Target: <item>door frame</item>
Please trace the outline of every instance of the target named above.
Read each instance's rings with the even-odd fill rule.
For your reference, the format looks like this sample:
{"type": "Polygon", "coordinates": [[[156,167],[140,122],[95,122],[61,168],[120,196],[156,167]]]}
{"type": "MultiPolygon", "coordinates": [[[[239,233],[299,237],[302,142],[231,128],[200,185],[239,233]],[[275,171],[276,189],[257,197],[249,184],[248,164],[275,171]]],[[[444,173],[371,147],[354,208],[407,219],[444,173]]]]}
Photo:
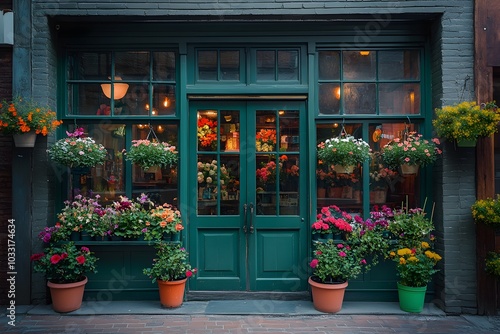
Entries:
{"type": "MultiPolygon", "coordinates": [[[[240,110],[242,117],[240,121],[246,120],[246,128],[240,131],[244,135],[248,129],[249,139],[246,144],[249,150],[255,154],[255,140],[251,140],[251,129],[256,129],[256,110],[266,108],[299,110],[300,138],[300,151],[295,152],[300,154],[300,170],[303,175],[300,179],[300,191],[299,210],[300,214],[280,219],[294,220],[297,231],[298,254],[296,261],[293,266],[295,277],[282,277],[291,285],[288,291],[303,292],[307,290],[307,280],[308,276],[307,259],[310,250],[308,246],[309,238],[309,233],[308,182],[308,152],[307,101],[287,100],[258,100],[253,99],[223,100],[218,99],[198,101],[196,99],[189,102],[189,129],[195,129],[197,125],[197,112],[201,109],[227,110],[232,109],[240,110]]],[[[237,262],[241,269],[239,282],[228,280],[223,283],[224,289],[214,289],[213,291],[259,292],[266,291],[278,291],[272,284],[266,284],[266,278],[257,279],[257,249],[258,245],[257,234],[243,233],[241,228],[237,236],[239,244],[237,248],[239,252],[237,262]],[[241,256],[249,249],[254,251],[249,252],[247,256],[241,256]],[[251,269],[250,264],[255,266],[251,269]],[[244,263],[248,259],[249,263],[244,263]]],[[[200,268],[200,241],[198,229],[204,227],[203,220],[215,219],[210,216],[198,216],[197,181],[193,176],[196,172],[196,164],[190,163],[188,170],[188,188],[190,192],[188,199],[187,207],[192,209],[187,211],[189,215],[188,233],[190,260],[194,267],[200,268]],[[199,220],[202,224],[198,225],[199,220]]],[[[255,201],[257,195],[249,190],[256,186],[252,171],[257,169],[255,159],[250,163],[246,163],[242,154],[240,154],[241,183],[247,189],[239,189],[242,197],[239,203],[239,216],[227,216],[238,219],[241,223],[245,203],[255,201]]],[[[202,283],[206,278],[198,274],[190,284],[190,291],[202,291],[211,290],[209,282],[202,283]]],[[[188,155],[190,161],[198,161],[197,138],[190,134],[189,142],[196,141],[190,145],[188,155]]],[[[259,217],[261,225],[266,220],[270,224],[276,221],[276,216],[259,217]]],[[[242,138],[241,144],[243,148],[244,143],[242,138]]],[[[281,232],[275,227],[276,233],[281,232]]],[[[256,224],[260,223],[256,219],[256,224]]]]}

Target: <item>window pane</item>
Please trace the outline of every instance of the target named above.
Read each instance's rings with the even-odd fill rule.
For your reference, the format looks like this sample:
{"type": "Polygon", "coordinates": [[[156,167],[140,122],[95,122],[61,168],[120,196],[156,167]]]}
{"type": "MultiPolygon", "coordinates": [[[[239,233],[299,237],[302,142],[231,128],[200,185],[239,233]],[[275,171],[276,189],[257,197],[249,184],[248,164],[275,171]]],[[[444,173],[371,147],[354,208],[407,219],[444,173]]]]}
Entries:
{"type": "Polygon", "coordinates": [[[219,180],[219,163],[217,160],[217,155],[211,155],[204,154],[202,155],[198,155],[198,168],[197,166],[198,173],[197,177],[198,185],[198,206],[197,211],[198,215],[218,215],[218,208],[217,204],[218,200],[218,194],[217,192],[219,180]]]}
{"type": "Polygon", "coordinates": [[[198,136],[198,151],[217,151],[218,133],[217,110],[198,110],[198,122],[197,126],[198,136]]]}
{"type": "Polygon", "coordinates": [[[220,59],[221,80],[235,80],[240,81],[240,52],[237,50],[233,50],[229,51],[220,51],[220,59]]]}
{"type": "MultiPolygon", "coordinates": [[[[134,164],[132,166],[132,198],[138,197],[144,192],[155,204],[160,205],[164,203],[168,203],[177,206],[178,190],[177,166],[164,168],[154,167],[145,170],[134,164]]],[[[175,124],[152,124],[152,129],[160,142],[167,142],[172,145],[178,147],[178,126],[175,124]]],[[[132,140],[143,139],[147,139],[151,129],[145,124],[137,124],[132,126],[132,140]]],[[[150,134],[149,139],[153,139],[150,134]]]]}
{"type": "Polygon", "coordinates": [[[175,85],[153,85],[153,116],[162,115],[174,115],[176,107],[176,98],[175,85]]]}
{"type": "Polygon", "coordinates": [[[275,51],[261,51],[256,51],[257,63],[257,80],[270,80],[275,81],[275,66],[276,56],[275,51]]]}
{"type": "Polygon", "coordinates": [[[153,52],[153,80],[158,81],[174,81],[176,78],[176,61],[174,52],[153,52]]]}
{"type": "Polygon", "coordinates": [[[420,84],[416,83],[392,83],[390,84],[387,83],[383,84],[379,84],[379,110],[380,114],[420,114],[420,84]]]}
{"type": "Polygon", "coordinates": [[[376,110],[376,88],[375,84],[351,83],[345,83],[344,86],[344,114],[375,114],[376,110]]]}
{"type": "Polygon", "coordinates": [[[111,72],[111,52],[101,53],[75,52],[70,54],[68,61],[68,79],[73,80],[108,80],[111,72]]]}
{"type": "Polygon", "coordinates": [[[420,69],[419,50],[409,50],[405,51],[401,50],[396,50],[392,51],[378,51],[379,61],[379,79],[384,80],[398,80],[411,79],[416,80],[420,79],[420,69]]]}
{"type": "Polygon", "coordinates": [[[343,51],[343,78],[346,80],[374,80],[376,76],[376,61],[375,52],[370,52],[369,51],[367,55],[366,52],[354,51],[343,51]]]}
{"type": "Polygon", "coordinates": [[[239,215],[239,188],[240,180],[239,155],[225,155],[220,157],[221,162],[220,171],[219,169],[220,177],[219,175],[220,181],[218,187],[218,192],[221,194],[220,199],[220,215],[239,215]]]}
{"type": "Polygon", "coordinates": [[[131,51],[127,52],[115,52],[115,75],[117,80],[149,80],[150,75],[150,53],[147,51],[131,51]]]}
{"type": "MultiPolygon", "coordinates": [[[[93,197],[99,194],[101,204],[109,204],[119,199],[120,196],[125,196],[125,184],[124,159],[122,151],[125,147],[124,124],[99,124],[83,125],[79,124],[78,127],[84,127],[84,133],[93,138],[98,144],[102,144],[106,149],[107,153],[106,159],[103,165],[98,165],[92,168],[86,167],[77,169],[72,172],[72,181],[74,194],[81,194],[87,197],[93,197]]],[[[67,130],[73,131],[75,127],[72,124],[67,130]]]]}
{"type": "Polygon", "coordinates": [[[198,75],[198,80],[210,80],[217,81],[218,77],[217,51],[213,50],[209,50],[205,51],[198,51],[197,55],[198,75]]]}
{"type": "Polygon", "coordinates": [[[149,84],[130,84],[127,94],[123,100],[125,104],[126,109],[124,115],[149,115],[149,84]]]}
{"type": "Polygon", "coordinates": [[[299,60],[297,51],[278,51],[278,80],[299,80],[298,69],[298,64],[299,60]]]}
{"type": "Polygon", "coordinates": [[[318,75],[320,80],[340,80],[340,53],[337,51],[319,51],[318,75]]]}
{"type": "Polygon", "coordinates": [[[319,86],[319,110],[320,114],[340,114],[340,103],[341,93],[340,84],[334,83],[336,84],[330,83],[320,83],[319,86]]]}

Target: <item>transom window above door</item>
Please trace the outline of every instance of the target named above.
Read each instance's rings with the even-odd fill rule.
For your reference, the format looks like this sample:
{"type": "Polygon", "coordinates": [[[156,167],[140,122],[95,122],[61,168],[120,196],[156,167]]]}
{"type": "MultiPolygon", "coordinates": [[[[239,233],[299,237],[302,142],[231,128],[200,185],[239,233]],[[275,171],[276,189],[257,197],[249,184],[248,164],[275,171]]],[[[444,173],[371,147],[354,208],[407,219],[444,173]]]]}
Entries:
{"type": "Polygon", "coordinates": [[[354,51],[322,50],[318,51],[318,97],[319,115],[422,115],[421,104],[421,88],[422,84],[420,50],[413,50],[354,51]]]}

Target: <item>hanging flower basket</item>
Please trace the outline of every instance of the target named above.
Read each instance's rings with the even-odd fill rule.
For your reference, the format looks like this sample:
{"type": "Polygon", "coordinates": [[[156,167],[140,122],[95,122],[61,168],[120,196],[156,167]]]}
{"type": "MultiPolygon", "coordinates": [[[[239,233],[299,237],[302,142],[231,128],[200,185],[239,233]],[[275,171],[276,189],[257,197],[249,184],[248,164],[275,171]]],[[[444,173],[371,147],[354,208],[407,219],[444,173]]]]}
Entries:
{"type": "Polygon", "coordinates": [[[329,165],[340,166],[356,166],[360,163],[362,163],[368,159],[370,155],[370,148],[369,144],[361,139],[357,139],[352,136],[346,136],[342,137],[337,137],[325,140],[325,142],[321,142],[318,146],[318,157],[321,162],[329,165]]]}
{"type": "Polygon", "coordinates": [[[37,134],[33,131],[32,131],[22,134],[15,134],[13,135],[14,143],[16,147],[25,148],[33,148],[35,145],[37,134]]]}
{"type": "Polygon", "coordinates": [[[146,170],[151,167],[156,166],[163,166],[161,167],[173,166],[177,163],[178,159],[176,147],[166,142],[153,141],[147,140],[133,140],[132,145],[128,152],[126,152],[126,159],[146,170]]]}

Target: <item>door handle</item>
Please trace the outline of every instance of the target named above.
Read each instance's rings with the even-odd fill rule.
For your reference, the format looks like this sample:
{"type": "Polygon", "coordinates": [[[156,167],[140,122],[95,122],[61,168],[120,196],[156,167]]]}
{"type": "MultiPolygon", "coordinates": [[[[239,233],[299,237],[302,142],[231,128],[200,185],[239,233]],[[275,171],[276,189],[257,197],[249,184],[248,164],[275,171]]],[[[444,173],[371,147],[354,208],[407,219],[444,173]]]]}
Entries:
{"type": "Polygon", "coordinates": [[[245,204],[243,205],[244,213],[244,223],[243,230],[246,235],[247,231],[247,204],[245,204]]]}
{"type": "Polygon", "coordinates": [[[254,208],[254,204],[252,203],[249,204],[250,210],[250,233],[254,233],[253,217],[254,215],[253,216],[254,208]]]}

